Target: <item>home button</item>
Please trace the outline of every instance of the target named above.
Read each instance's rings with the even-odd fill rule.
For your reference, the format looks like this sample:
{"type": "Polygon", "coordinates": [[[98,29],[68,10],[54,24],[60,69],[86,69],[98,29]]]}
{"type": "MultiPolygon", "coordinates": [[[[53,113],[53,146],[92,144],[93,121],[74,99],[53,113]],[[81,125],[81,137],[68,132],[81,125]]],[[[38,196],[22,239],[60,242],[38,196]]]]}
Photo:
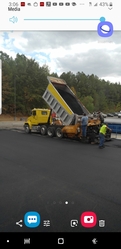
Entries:
{"type": "Polygon", "coordinates": [[[64,238],[58,238],[58,244],[64,244],[64,238]]]}

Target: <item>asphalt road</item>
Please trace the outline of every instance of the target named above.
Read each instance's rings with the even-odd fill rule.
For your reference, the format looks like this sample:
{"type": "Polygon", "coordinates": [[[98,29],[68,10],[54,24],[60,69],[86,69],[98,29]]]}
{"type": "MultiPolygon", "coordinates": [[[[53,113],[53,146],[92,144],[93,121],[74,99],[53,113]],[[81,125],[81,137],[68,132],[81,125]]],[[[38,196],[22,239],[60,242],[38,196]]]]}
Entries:
{"type": "Polygon", "coordinates": [[[110,142],[106,142],[106,147],[101,151],[97,145],[83,144],[80,142],[64,139],[44,137],[37,134],[28,135],[21,131],[3,130],[1,128],[0,133],[0,232],[50,232],[121,232],[121,140],[114,139],[110,142]],[[96,213],[98,220],[105,220],[105,227],[99,227],[98,221],[96,227],[89,229],[82,226],[79,221],[81,213],[87,211],[92,211],[96,213]],[[15,223],[24,218],[25,213],[30,211],[37,211],[41,216],[41,222],[39,227],[35,228],[27,228],[23,222],[21,227],[15,223]],[[71,228],[70,221],[74,219],[78,220],[77,226],[71,228]],[[44,222],[49,220],[51,226],[44,226],[44,222]]]}

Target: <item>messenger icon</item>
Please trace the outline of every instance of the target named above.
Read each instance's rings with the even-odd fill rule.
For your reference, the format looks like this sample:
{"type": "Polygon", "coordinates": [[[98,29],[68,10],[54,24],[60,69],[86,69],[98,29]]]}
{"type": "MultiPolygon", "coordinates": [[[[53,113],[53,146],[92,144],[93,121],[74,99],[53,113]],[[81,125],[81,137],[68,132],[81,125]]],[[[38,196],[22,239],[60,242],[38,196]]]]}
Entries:
{"type": "Polygon", "coordinates": [[[39,213],[34,211],[29,211],[31,212],[27,212],[24,216],[24,223],[27,227],[32,228],[38,227],[40,225],[40,221],[41,219],[39,213]]]}

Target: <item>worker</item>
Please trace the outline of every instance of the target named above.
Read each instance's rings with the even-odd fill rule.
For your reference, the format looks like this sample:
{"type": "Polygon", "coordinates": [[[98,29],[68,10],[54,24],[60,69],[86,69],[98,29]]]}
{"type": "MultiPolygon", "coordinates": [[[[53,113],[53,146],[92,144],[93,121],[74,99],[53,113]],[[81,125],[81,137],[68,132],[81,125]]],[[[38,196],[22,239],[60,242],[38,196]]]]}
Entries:
{"type": "Polygon", "coordinates": [[[106,146],[104,146],[106,131],[107,133],[107,129],[111,131],[111,130],[107,125],[106,123],[103,123],[99,131],[99,148],[102,149],[106,146]]]}
{"type": "Polygon", "coordinates": [[[82,119],[81,120],[82,134],[83,138],[86,138],[87,127],[88,123],[88,115],[87,117],[86,113],[84,113],[82,119]]]}
{"type": "Polygon", "coordinates": [[[98,113],[98,117],[100,120],[101,124],[105,123],[104,122],[104,118],[100,111],[98,113]]]}
{"type": "Polygon", "coordinates": [[[97,143],[96,140],[96,132],[91,126],[90,129],[90,133],[88,135],[88,142],[93,145],[97,143]]]}
{"type": "Polygon", "coordinates": [[[52,112],[51,116],[52,114],[52,117],[53,123],[56,119],[56,113],[54,112],[52,112]]]}

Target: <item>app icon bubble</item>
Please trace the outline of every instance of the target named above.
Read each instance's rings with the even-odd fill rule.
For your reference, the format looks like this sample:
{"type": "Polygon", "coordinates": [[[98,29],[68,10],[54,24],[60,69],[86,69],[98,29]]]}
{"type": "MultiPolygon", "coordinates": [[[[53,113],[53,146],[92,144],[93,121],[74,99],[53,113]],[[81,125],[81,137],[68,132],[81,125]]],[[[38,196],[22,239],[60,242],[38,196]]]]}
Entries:
{"type": "Polygon", "coordinates": [[[82,226],[88,228],[92,228],[92,227],[96,226],[97,221],[97,217],[95,213],[91,211],[86,211],[88,212],[83,212],[80,217],[80,222],[82,226]]]}
{"type": "Polygon", "coordinates": [[[39,213],[34,211],[29,211],[31,212],[27,212],[24,216],[24,223],[27,227],[32,228],[38,227],[40,224],[41,218],[39,213]]]}
{"type": "Polygon", "coordinates": [[[98,33],[99,36],[104,37],[110,37],[113,33],[113,24],[111,22],[107,21],[101,21],[98,25],[97,29],[98,33]]]}

